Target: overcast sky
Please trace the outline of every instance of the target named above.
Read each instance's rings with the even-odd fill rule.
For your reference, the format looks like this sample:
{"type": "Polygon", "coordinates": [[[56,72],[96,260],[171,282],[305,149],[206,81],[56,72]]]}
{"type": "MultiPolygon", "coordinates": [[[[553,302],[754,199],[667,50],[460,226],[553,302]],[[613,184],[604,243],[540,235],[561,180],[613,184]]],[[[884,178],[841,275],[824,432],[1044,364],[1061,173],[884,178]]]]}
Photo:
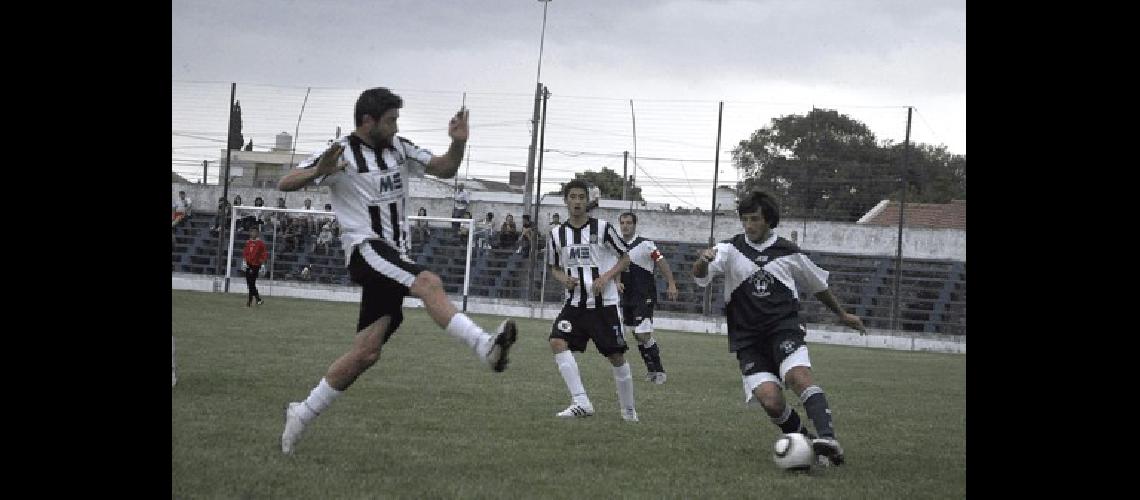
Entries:
{"type": "MultiPolygon", "coordinates": [[[[597,169],[603,164],[621,172],[621,150],[633,150],[631,98],[635,107],[638,157],[662,159],[638,161],[638,182],[649,200],[708,208],[715,146],[718,101],[726,101],[719,183],[736,181],[727,150],[778,115],[809,112],[812,105],[839,110],[869,125],[880,139],[904,140],[907,105],[917,108],[911,135],[916,142],[946,145],[952,153],[966,154],[966,25],[964,0],[865,1],[554,0],[548,6],[541,79],[550,89],[546,148],[564,152],[545,155],[544,189],[554,189],[576,170],[597,169]]],[[[191,137],[223,137],[230,82],[237,82],[247,137],[266,147],[275,133],[294,130],[306,87],[316,87],[329,101],[309,97],[297,153],[320,146],[304,127],[352,129],[351,105],[362,89],[385,85],[405,98],[400,134],[441,154],[446,148],[446,115],[458,107],[463,91],[472,114],[472,175],[505,180],[507,171],[526,165],[530,112],[538,69],[543,4],[536,0],[373,0],[276,1],[176,0],[172,1],[172,147],[176,165],[203,156],[215,161],[219,144],[197,145],[191,137]],[[266,99],[278,87],[298,89],[300,98],[266,99]],[[291,116],[292,123],[269,119],[274,113],[291,116]]]]}

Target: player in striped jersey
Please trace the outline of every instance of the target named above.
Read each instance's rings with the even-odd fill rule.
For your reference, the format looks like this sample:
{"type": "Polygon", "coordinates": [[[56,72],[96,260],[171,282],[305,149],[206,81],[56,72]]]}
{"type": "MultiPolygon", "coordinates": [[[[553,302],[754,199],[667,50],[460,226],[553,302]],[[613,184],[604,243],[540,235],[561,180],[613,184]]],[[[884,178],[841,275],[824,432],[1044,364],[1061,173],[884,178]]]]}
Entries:
{"type": "Polygon", "coordinates": [[[469,134],[467,110],[462,109],[449,121],[448,132],[452,142],[446,154],[438,157],[396,134],[402,99],[385,88],[371,88],[360,94],[355,106],[355,131],[307,159],[279,181],[278,189],[292,192],[310,183],[327,186],[331,189],[332,207],[341,225],[341,241],[352,280],[363,287],[355,340],[351,348],[333,363],[306,400],[287,404],[285,428],[281,437],[282,452],[291,454],[305,427],[379,358],[381,348],[402,322],[402,302],[407,294],[422,299],[429,316],[449,334],[464,343],[496,372],[502,371],[508,363],[508,352],[518,336],[513,319],[504,321],[493,337],[457,310],[447,297],[438,276],[421,268],[407,257],[409,231],[406,217],[409,176],[421,176],[425,173],[444,178],[453,178],[461,161],[469,134]]]}
{"type": "Polygon", "coordinates": [[[827,287],[828,272],[818,267],[792,243],[772,232],[779,222],[778,206],[770,196],[755,190],[740,200],[738,211],[745,232],[700,252],[691,269],[698,285],[707,287],[716,274],[725,274],[724,291],[730,351],[735,353],[741,370],[746,402],[760,404],[771,419],[785,433],[802,433],[811,437],[795,410],[786,403],[783,394],[785,381],[795,391],[820,437],[812,440],[814,451],[836,465],[843,464],[844,456],[832,426],[832,414],[822,389],[814,383],[805,337],[807,329],[799,316],[799,293],[812,294],[836,314],[841,323],[866,334],[860,318],[845,311],[827,287]]]}
{"type": "Polygon", "coordinates": [[[630,211],[619,215],[619,224],[622,236],[628,247],[631,264],[622,272],[619,287],[621,294],[624,324],[634,335],[638,342],[638,347],[647,369],[647,381],[660,385],[665,383],[666,375],[661,359],[657,340],[652,336],[654,307],[657,301],[657,288],[654,273],[655,267],[659,267],[666,280],[667,285],[666,294],[670,300],[676,301],[679,293],[669,265],[652,240],[636,235],[637,216],[630,211]]]}
{"type": "Polygon", "coordinates": [[[569,215],[566,223],[553,227],[547,240],[547,263],[554,278],[565,286],[565,304],[552,326],[549,341],[557,365],[572,398],[570,406],[555,415],[564,418],[589,417],[595,412],[582,383],[577,363],[571,351],[583,352],[591,339],[600,354],[608,358],[612,366],[622,418],[627,421],[637,422],[630,366],[623,356],[628,349],[623,336],[621,316],[618,306],[620,300],[614,278],[629,264],[626,245],[614,227],[605,221],[588,216],[588,185],[576,179],[565,184],[562,191],[569,215]]]}

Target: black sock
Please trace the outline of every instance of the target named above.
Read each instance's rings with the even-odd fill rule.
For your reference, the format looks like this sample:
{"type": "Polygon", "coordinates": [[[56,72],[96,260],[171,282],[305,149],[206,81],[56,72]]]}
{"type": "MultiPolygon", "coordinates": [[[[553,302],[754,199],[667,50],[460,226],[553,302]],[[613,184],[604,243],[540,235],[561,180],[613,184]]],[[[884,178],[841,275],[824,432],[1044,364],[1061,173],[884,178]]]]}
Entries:
{"type": "Polygon", "coordinates": [[[824,437],[835,438],[835,433],[832,427],[832,416],[826,399],[824,393],[820,387],[814,385],[807,388],[801,395],[801,400],[808,415],[820,437],[824,437]]]}
{"type": "Polygon", "coordinates": [[[772,421],[785,433],[793,433],[802,432],[803,426],[800,418],[798,414],[790,404],[786,404],[784,413],[780,417],[772,418],[772,421]]]}
{"type": "Polygon", "coordinates": [[[638,347],[642,358],[646,365],[648,372],[664,372],[660,359],[660,353],[656,341],[652,346],[646,347],[640,343],[638,347]]]}

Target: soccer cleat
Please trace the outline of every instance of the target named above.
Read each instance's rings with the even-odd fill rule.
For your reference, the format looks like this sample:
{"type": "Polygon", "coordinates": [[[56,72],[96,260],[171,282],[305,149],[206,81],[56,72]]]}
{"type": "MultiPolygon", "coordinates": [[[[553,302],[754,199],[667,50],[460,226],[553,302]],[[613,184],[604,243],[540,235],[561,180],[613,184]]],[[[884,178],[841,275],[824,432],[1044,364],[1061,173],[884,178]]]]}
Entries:
{"type": "Polygon", "coordinates": [[[594,409],[589,405],[582,405],[578,403],[572,403],[571,405],[562,411],[557,413],[556,416],[562,418],[582,418],[592,416],[594,413],[594,409]]]}
{"type": "Polygon", "coordinates": [[[258,298],[256,303],[258,306],[262,305],[264,301],[262,299],[258,298]]]}
{"type": "Polygon", "coordinates": [[[666,380],[666,372],[649,372],[646,377],[647,381],[655,384],[660,385],[664,384],[666,380]]]}
{"type": "Polygon", "coordinates": [[[627,408],[622,410],[622,419],[627,422],[640,422],[636,411],[634,408],[627,408]]]}
{"type": "Polygon", "coordinates": [[[490,350],[487,355],[487,361],[494,372],[503,372],[509,363],[509,352],[512,346],[517,341],[517,328],[513,320],[508,319],[501,323],[490,350]]]}
{"type": "Polygon", "coordinates": [[[816,454],[826,458],[834,465],[842,465],[844,462],[844,457],[843,450],[839,443],[835,438],[829,437],[815,438],[812,441],[813,450],[816,454]]]}
{"type": "Polygon", "coordinates": [[[303,403],[292,402],[287,405],[285,412],[285,425],[281,440],[281,444],[282,452],[289,455],[292,455],[296,444],[299,440],[304,429],[304,423],[299,414],[293,409],[303,403]]]}

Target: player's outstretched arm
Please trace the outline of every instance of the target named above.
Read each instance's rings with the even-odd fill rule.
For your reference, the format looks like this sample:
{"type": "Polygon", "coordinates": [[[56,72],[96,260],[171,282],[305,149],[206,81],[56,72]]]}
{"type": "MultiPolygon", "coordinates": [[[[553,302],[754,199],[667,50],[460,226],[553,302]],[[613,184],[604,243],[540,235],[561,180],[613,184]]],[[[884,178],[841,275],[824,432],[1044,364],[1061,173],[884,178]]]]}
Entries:
{"type": "Polygon", "coordinates": [[[279,181],[278,190],[288,192],[300,189],[320,176],[330,175],[345,167],[341,160],[342,144],[336,143],[324,152],[318,160],[316,167],[293,170],[287,174],[279,181]]]}
{"type": "Polygon", "coordinates": [[[666,296],[672,301],[676,301],[678,297],[679,293],[673,274],[669,265],[665,258],[663,257],[656,262],[660,268],[662,273],[666,279],[667,285],[666,296]]]}
{"type": "Polygon", "coordinates": [[[862,335],[866,335],[866,329],[859,317],[844,311],[842,307],[828,288],[824,290],[816,293],[815,297],[819,300],[838,317],[840,323],[858,331],[862,335]]]}
{"type": "Polygon", "coordinates": [[[708,266],[715,258],[718,250],[714,247],[703,249],[698,252],[698,258],[694,263],[692,267],[692,273],[695,278],[705,278],[708,274],[708,266]]]}

